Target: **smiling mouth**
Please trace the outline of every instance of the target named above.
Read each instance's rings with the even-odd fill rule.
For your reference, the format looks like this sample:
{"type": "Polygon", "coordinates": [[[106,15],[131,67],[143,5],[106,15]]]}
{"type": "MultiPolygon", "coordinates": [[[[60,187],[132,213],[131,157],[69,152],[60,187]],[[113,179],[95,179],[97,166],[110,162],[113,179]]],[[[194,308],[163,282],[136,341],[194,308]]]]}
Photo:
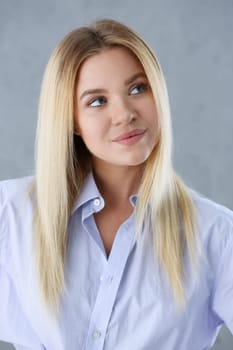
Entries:
{"type": "Polygon", "coordinates": [[[139,141],[144,135],[146,131],[146,129],[136,129],[132,131],[127,133],[122,134],[113,140],[113,142],[114,142],[125,145],[132,145],[139,141]]]}

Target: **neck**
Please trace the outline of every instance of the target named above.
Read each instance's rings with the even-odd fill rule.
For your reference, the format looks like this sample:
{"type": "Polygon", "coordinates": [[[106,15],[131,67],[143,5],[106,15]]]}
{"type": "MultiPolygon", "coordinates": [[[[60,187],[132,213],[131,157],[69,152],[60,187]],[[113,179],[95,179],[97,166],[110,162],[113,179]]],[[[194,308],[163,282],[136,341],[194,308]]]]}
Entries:
{"type": "Polygon", "coordinates": [[[143,172],[144,166],[127,166],[129,167],[121,166],[114,166],[106,164],[93,164],[93,170],[96,183],[104,199],[106,204],[113,206],[123,205],[124,203],[129,202],[129,197],[132,195],[137,193],[139,188],[143,172]]]}

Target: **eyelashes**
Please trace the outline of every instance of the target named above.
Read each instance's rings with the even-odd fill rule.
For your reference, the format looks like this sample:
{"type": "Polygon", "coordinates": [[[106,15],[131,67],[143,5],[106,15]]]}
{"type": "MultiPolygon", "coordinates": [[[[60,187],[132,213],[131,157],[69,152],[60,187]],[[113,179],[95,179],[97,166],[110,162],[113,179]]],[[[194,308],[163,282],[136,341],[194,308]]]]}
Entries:
{"type": "MultiPolygon", "coordinates": [[[[149,89],[149,87],[148,83],[147,83],[142,82],[135,85],[129,89],[129,96],[132,96],[144,93],[145,92],[149,89]]],[[[98,108],[106,104],[107,102],[107,98],[104,96],[97,96],[93,98],[86,104],[90,107],[98,108]]]]}
{"type": "Polygon", "coordinates": [[[107,99],[103,96],[99,96],[101,97],[97,97],[91,100],[88,104],[90,107],[99,107],[103,105],[107,102],[107,99]]]}
{"type": "Polygon", "coordinates": [[[138,84],[135,86],[130,90],[132,96],[133,95],[139,94],[148,90],[148,84],[144,83],[139,83],[141,84],[138,84]]]}

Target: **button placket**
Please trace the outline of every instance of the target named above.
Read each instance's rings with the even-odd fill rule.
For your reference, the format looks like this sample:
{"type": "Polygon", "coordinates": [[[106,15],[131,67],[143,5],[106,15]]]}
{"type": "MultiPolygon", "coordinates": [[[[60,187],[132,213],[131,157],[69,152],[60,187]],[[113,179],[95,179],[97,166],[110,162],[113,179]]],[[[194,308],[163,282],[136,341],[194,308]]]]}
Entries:
{"type": "MultiPolygon", "coordinates": [[[[133,244],[134,239],[134,235],[129,235],[121,234],[117,240],[117,244],[114,248],[116,251],[111,254],[110,258],[107,263],[105,271],[99,277],[100,282],[99,287],[98,293],[96,298],[90,321],[85,348],[85,350],[93,349],[94,350],[103,350],[107,328],[109,323],[116,298],[124,270],[125,265],[133,244]]],[[[125,228],[123,227],[120,229],[125,233],[125,228]]]]}
{"type": "Polygon", "coordinates": [[[104,278],[104,276],[102,274],[99,279],[100,279],[100,282],[103,282],[104,278]]]}
{"type": "Polygon", "coordinates": [[[92,334],[93,339],[99,339],[101,336],[102,335],[100,331],[99,330],[95,330],[92,334]]]}

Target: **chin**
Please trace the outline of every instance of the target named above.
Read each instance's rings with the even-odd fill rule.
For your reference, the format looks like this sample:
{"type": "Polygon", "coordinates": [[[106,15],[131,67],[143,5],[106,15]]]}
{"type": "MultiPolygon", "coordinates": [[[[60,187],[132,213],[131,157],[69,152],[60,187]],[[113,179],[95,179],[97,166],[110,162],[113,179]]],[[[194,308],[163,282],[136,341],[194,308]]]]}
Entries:
{"type": "Polygon", "coordinates": [[[149,157],[149,154],[148,156],[140,157],[135,157],[135,158],[130,160],[127,162],[125,163],[128,163],[124,165],[133,166],[138,166],[142,165],[146,162],[149,157]]]}
{"type": "Polygon", "coordinates": [[[148,159],[151,153],[152,152],[148,152],[137,156],[133,159],[132,160],[135,164],[136,166],[136,164],[139,165],[145,163],[148,159]]]}

